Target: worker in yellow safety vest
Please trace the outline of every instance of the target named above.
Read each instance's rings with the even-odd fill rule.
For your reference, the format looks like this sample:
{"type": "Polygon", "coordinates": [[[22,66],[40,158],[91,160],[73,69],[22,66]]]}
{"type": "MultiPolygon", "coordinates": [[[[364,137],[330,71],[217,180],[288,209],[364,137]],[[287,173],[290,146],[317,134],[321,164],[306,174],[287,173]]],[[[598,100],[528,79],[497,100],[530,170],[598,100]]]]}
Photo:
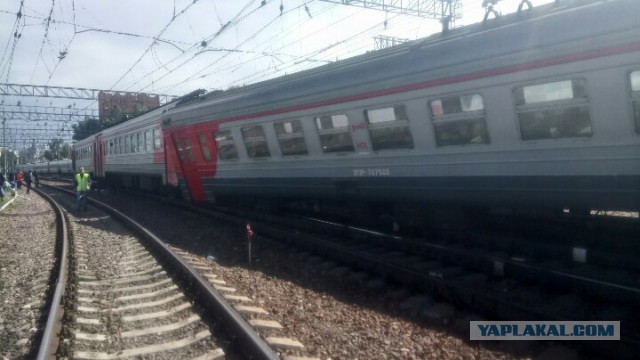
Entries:
{"type": "Polygon", "coordinates": [[[85,172],[84,167],[80,167],[80,173],[76,174],[74,182],[76,186],[77,202],[77,211],[84,211],[86,207],[86,194],[90,187],[91,183],[90,174],[85,172]]]}

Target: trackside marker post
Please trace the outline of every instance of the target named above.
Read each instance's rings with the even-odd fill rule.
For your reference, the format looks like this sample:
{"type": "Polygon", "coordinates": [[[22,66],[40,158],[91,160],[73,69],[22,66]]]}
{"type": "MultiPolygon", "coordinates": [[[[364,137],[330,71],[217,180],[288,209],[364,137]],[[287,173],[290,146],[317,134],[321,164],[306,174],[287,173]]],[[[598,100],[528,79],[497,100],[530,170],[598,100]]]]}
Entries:
{"type": "Polygon", "coordinates": [[[252,262],[252,240],[254,236],[254,232],[253,232],[251,224],[248,223],[246,226],[247,235],[248,249],[248,260],[251,265],[252,262]]]}

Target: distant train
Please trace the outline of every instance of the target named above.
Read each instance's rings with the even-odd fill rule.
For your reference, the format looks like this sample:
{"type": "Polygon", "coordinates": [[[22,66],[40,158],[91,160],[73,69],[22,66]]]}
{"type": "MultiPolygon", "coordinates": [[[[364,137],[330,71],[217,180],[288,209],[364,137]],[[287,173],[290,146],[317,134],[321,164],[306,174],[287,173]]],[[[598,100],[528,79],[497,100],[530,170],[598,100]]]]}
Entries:
{"type": "Polygon", "coordinates": [[[37,170],[39,174],[56,175],[71,177],[74,172],[71,159],[64,159],[60,160],[57,160],[32,164],[27,164],[20,167],[23,170],[28,171],[32,171],[37,170]]]}
{"type": "Polygon", "coordinates": [[[399,218],[423,216],[422,208],[445,207],[492,208],[601,209],[640,210],[640,2],[636,0],[561,1],[433,36],[287,76],[236,89],[183,98],[79,142],[73,148],[75,167],[83,166],[110,185],[152,189],[173,187],[195,203],[249,202],[276,205],[309,204],[313,207],[331,206],[388,212],[399,218]]]}

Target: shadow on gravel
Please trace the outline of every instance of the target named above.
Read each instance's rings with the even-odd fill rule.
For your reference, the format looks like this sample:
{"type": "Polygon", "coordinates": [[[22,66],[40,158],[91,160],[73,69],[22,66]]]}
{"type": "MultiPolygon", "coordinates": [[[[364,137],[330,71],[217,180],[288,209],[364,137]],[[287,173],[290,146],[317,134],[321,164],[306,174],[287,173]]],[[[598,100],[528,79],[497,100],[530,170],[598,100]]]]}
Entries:
{"type": "Polygon", "coordinates": [[[503,352],[507,357],[522,358],[532,358],[555,343],[544,341],[531,341],[469,342],[469,320],[483,320],[473,313],[451,307],[440,297],[414,291],[391,281],[381,281],[372,276],[355,273],[327,260],[313,257],[296,249],[257,236],[252,243],[253,262],[248,264],[247,238],[244,226],[230,225],[214,219],[207,220],[203,217],[174,209],[167,205],[161,205],[155,202],[137,198],[132,202],[117,196],[94,195],[96,198],[118,208],[151,230],[167,244],[206,259],[212,255],[218,265],[229,268],[240,268],[261,273],[265,276],[287,281],[310,291],[326,295],[346,304],[350,304],[411,322],[423,328],[437,331],[456,338],[474,348],[503,352]],[[436,314],[426,315],[427,310],[432,310],[436,314]]]}

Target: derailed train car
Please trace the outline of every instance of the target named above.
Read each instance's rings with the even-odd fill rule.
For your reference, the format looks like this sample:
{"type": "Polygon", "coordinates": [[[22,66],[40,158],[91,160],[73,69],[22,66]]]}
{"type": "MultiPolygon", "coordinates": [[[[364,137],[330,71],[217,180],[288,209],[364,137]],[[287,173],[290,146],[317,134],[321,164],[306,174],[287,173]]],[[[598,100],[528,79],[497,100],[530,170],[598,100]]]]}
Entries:
{"type": "Polygon", "coordinates": [[[156,109],[151,110],[135,118],[105,129],[99,133],[77,142],[74,146],[73,154],[75,170],[84,167],[86,172],[90,172],[98,187],[121,187],[141,189],[152,191],[164,191],[166,182],[165,155],[161,134],[161,115],[176,105],[174,101],[156,109]]]}
{"type": "Polygon", "coordinates": [[[366,211],[381,211],[403,219],[420,218],[427,207],[451,207],[639,210],[640,206],[640,36],[640,3],[634,0],[561,2],[507,16],[276,79],[223,92],[188,97],[107,130],[75,146],[75,152],[97,176],[123,186],[154,188],[161,185],[178,187],[185,198],[202,203],[255,203],[281,206],[306,204],[312,207],[334,206],[366,211]]]}
{"type": "Polygon", "coordinates": [[[163,115],[169,184],[180,185],[184,195],[197,202],[264,201],[279,205],[301,201],[315,204],[331,203],[364,210],[381,209],[404,219],[427,206],[479,207],[483,208],[610,209],[638,210],[640,201],[640,3],[630,0],[581,2],[573,5],[553,4],[375,52],[284,77],[211,95],[175,108],[163,115]]]}

